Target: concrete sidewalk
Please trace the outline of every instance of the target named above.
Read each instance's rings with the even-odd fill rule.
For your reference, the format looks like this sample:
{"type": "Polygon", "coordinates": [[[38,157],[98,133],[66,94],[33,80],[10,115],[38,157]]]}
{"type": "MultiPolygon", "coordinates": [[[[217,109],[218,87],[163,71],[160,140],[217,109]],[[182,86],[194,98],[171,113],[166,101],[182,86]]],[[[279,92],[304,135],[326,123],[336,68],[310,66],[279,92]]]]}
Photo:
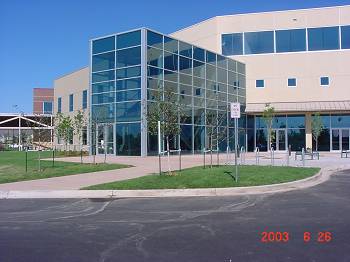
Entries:
{"type": "MultiPolygon", "coordinates": [[[[134,157],[110,156],[106,158],[108,163],[119,163],[131,165],[134,167],[89,173],[58,177],[4,184],[0,184],[0,191],[47,190],[75,190],[92,185],[111,182],[140,177],[149,174],[159,172],[158,161],[158,157],[134,157]]],[[[305,166],[318,167],[337,168],[341,166],[350,165],[350,158],[340,158],[340,154],[330,153],[321,153],[320,160],[305,160],[305,166]]],[[[182,168],[186,168],[203,165],[203,155],[184,155],[181,162],[182,168]]],[[[287,165],[287,157],[286,153],[275,153],[274,165],[287,165]]],[[[239,159],[238,163],[252,165],[256,164],[255,153],[246,153],[245,160],[239,159]]],[[[270,155],[265,153],[260,153],[259,165],[271,165],[270,155]]],[[[179,156],[171,156],[171,168],[175,170],[179,169],[179,156]]],[[[231,154],[228,159],[226,154],[220,154],[220,163],[224,165],[227,161],[233,163],[233,155],[231,154]]],[[[301,166],[304,164],[299,160],[294,161],[294,154],[289,159],[289,166],[301,166]]],[[[60,158],[61,161],[76,162],[80,162],[80,157],[70,157],[66,158],[60,158]]],[[[167,159],[163,156],[162,163],[162,167],[163,171],[167,170],[167,159]]],[[[93,158],[88,156],[83,158],[85,163],[92,163],[93,158]]],[[[96,162],[103,162],[104,156],[96,156],[96,162]]],[[[210,162],[210,155],[206,155],[206,160],[207,166],[210,162]]],[[[213,164],[217,163],[216,155],[213,155],[213,164]]]]}
{"type": "Polygon", "coordinates": [[[220,196],[235,196],[244,195],[267,194],[277,193],[308,188],[322,183],[328,180],[331,175],[337,171],[346,168],[344,167],[334,169],[328,168],[324,168],[314,176],[300,180],[284,183],[269,185],[245,187],[217,188],[189,189],[166,189],[144,190],[36,190],[20,191],[14,190],[4,191],[0,191],[0,199],[46,198],[115,198],[127,198],[172,197],[197,197],[220,196]]]}

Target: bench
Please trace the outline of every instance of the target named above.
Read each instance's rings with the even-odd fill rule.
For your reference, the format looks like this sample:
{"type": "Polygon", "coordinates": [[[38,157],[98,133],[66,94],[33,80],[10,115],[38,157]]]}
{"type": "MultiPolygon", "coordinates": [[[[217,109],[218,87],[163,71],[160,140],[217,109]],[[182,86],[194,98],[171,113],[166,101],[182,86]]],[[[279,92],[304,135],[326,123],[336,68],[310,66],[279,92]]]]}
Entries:
{"type": "Polygon", "coordinates": [[[350,150],[342,150],[341,153],[341,158],[348,158],[348,154],[350,157],[350,150]]]}
{"type": "MultiPolygon", "coordinates": [[[[319,152],[313,151],[305,151],[304,154],[305,158],[306,156],[310,156],[311,161],[312,160],[313,160],[316,156],[319,161],[319,152]]],[[[297,157],[300,156],[301,156],[302,159],[302,151],[298,151],[296,152],[295,153],[295,160],[297,160],[297,157]]]]}

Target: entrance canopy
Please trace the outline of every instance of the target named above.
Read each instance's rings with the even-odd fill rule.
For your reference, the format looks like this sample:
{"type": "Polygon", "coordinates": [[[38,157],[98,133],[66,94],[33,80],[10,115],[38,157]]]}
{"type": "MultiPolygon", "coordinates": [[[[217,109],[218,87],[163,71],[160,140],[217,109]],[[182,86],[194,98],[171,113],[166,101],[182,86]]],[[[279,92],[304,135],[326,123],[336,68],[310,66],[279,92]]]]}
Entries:
{"type": "MultiPolygon", "coordinates": [[[[348,100],[346,101],[322,101],[300,102],[274,102],[268,103],[274,108],[276,112],[323,112],[346,111],[350,111],[350,101],[348,100]]],[[[265,110],[266,103],[247,103],[246,108],[246,113],[261,113],[265,110]]]]}

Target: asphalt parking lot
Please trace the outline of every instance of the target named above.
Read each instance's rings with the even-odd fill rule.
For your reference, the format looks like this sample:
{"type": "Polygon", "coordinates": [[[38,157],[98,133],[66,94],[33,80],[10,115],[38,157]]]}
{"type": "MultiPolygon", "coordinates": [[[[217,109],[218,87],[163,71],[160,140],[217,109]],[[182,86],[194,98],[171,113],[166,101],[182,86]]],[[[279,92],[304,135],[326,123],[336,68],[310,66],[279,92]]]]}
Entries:
{"type": "Polygon", "coordinates": [[[231,197],[219,197],[135,199],[98,200],[86,199],[77,200],[67,199],[48,199],[0,200],[0,261],[159,261],[329,261],[350,261],[350,169],[333,175],[329,181],[311,188],[278,194],[231,197]]]}

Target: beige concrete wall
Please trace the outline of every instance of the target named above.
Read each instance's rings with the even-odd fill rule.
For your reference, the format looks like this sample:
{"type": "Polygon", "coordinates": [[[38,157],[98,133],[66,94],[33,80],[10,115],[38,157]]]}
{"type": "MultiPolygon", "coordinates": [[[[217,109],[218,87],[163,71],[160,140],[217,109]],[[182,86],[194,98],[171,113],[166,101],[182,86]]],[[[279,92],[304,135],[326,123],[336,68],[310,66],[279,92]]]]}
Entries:
{"type": "MultiPolygon", "coordinates": [[[[233,58],[246,63],[247,79],[247,103],[290,102],[321,101],[335,101],[350,100],[350,50],[338,50],[336,51],[319,51],[290,53],[231,56],[233,58]],[[320,76],[330,76],[330,87],[320,87],[320,76]],[[287,87],[287,78],[297,78],[297,88],[287,87]],[[265,79],[265,89],[257,89],[254,82],[258,79],[265,79]]],[[[216,17],[176,32],[172,36],[217,52],[221,54],[221,34],[228,33],[271,30],[329,26],[350,25],[350,6],[337,7],[309,9],[262,13],[222,16],[216,17]]]]}
{"type": "MultiPolygon", "coordinates": [[[[62,101],[62,106],[61,111],[63,114],[67,114],[72,117],[76,114],[79,109],[84,111],[85,118],[88,122],[89,106],[90,102],[89,89],[89,69],[90,68],[86,67],[63,76],[59,78],[54,81],[54,114],[56,115],[58,107],[58,98],[61,97],[62,101]],[[83,90],[88,90],[88,104],[87,109],[83,110],[82,105],[83,90]],[[73,112],[69,112],[69,95],[73,93],[73,112]]],[[[73,144],[78,145],[80,144],[76,135],[73,139],[73,144]]],[[[57,145],[57,140],[55,137],[55,142],[57,145]]]]}

